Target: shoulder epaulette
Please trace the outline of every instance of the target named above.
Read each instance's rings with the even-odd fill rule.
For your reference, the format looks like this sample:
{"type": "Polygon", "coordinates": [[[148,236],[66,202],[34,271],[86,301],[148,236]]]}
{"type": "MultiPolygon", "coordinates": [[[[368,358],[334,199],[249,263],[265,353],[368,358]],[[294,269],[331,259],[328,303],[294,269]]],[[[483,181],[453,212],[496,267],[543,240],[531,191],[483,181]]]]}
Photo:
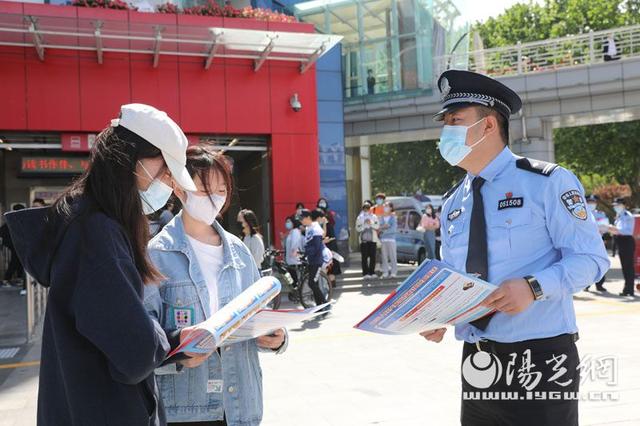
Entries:
{"type": "Polygon", "coordinates": [[[545,176],[549,176],[558,168],[557,164],[529,158],[523,157],[516,160],[516,167],[520,169],[539,174],[545,176]]]}
{"type": "Polygon", "coordinates": [[[465,179],[464,177],[459,181],[443,195],[443,201],[450,197],[457,189],[463,182],[465,179]]]}

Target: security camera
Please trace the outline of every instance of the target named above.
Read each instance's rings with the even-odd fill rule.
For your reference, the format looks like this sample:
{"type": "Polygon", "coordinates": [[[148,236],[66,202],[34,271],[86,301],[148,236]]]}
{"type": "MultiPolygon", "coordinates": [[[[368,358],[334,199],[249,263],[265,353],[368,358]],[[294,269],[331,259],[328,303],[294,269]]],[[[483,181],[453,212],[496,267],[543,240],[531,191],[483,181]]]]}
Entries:
{"type": "Polygon", "coordinates": [[[302,105],[299,100],[298,94],[296,92],[290,99],[290,105],[294,112],[298,112],[302,109],[302,105]]]}

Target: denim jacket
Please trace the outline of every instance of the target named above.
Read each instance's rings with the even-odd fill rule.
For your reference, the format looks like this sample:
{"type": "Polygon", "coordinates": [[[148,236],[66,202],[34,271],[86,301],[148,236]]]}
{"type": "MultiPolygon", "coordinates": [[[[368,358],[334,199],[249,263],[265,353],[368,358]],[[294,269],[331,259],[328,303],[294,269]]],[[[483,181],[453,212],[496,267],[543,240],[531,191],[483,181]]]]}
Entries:
{"type": "MultiPolygon", "coordinates": [[[[160,392],[169,422],[207,421],[222,420],[225,415],[228,426],[251,426],[260,424],[263,412],[262,372],[259,363],[257,345],[255,339],[223,347],[197,368],[182,368],[173,363],[156,370],[160,392]]],[[[180,213],[149,243],[149,257],[166,279],[158,285],[146,286],[144,302],[149,313],[158,320],[165,331],[174,330],[201,322],[210,316],[209,293],[197,259],[184,231],[182,216],[180,213]]],[[[224,249],[224,258],[218,279],[219,306],[224,306],[261,277],[249,249],[237,238],[226,231],[215,221],[214,226],[221,238],[224,249]]],[[[277,353],[283,352],[287,345],[287,341],[277,353]]]]}

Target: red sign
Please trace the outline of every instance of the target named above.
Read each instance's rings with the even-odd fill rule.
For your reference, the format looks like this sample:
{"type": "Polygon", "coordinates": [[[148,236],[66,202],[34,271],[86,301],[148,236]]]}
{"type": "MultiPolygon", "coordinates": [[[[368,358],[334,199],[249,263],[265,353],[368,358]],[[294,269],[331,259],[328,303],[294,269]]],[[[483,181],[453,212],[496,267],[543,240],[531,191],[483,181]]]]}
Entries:
{"type": "Polygon", "coordinates": [[[69,152],[89,152],[93,146],[96,138],[96,134],[86,134],[80,133],[76,134],[66,133],[61,134],[62,147],[62,151],[69,152]]]}
{"type": "Polygon", "coordinates": [[[85,158],[71,157],[48,158],[44,157],[22,157],[21,172],[24,175],[35,174],[39,175],[46,174],[81,174],[89,167],[89,159],[85,158]]]}

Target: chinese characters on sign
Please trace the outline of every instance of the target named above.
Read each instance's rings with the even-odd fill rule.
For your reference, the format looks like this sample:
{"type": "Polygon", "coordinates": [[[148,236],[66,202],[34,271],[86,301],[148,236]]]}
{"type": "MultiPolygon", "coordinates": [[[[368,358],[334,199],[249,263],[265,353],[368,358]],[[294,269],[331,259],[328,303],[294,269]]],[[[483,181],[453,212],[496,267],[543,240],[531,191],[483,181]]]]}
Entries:
{"type": "Polygon", "coordinates": [[[22,157],[21,172],[23,175],[36,174],[78,174],[82,173],[88,168],[89,162],[88,158],[70,157],[59,157],[55,158],[37,157],[22,157]]]}

